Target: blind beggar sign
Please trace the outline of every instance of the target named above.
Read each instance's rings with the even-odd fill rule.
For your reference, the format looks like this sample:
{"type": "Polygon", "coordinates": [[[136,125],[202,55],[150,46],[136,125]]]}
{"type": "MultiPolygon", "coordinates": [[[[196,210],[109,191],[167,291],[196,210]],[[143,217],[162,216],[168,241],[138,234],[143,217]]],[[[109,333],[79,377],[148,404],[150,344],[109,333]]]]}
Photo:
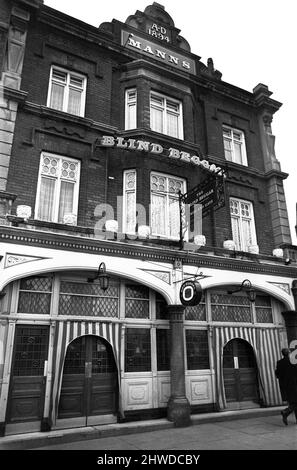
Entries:
{"type": "Polygon", "coordinates": [[[189,205],[194,206],[198,204],[202,205],[202,215],[203,217],[207,215],[211,209],[216,210],[225,205],[224,177],[217,175],[212,177],[209,177],[197,186],[192,190],[186,194],[182,196],[182,202],[189,205]]]}

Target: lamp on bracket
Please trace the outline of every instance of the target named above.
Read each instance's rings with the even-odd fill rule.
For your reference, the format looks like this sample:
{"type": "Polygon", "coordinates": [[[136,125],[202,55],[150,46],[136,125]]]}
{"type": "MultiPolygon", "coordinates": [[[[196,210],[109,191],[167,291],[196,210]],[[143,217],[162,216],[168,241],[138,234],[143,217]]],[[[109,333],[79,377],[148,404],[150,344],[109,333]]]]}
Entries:
{"type": "Polygon", "coordinates": [[[245,291],[250,302],[255,302],[256,298],[256,291],[252,285],[251,281],[247,279],[243,280],[245,281],[242,281],[241,285],[239,288],[232,291],[233,290],[227,290],[228,294],[232,295],[233,294],[241,291],[245,291]]]}
{"type": "Polygon", "coordinates": [[[98,270],[96,274],[93,278],[88,278],[87,281],[88,283],[92,283],[96,280],[98,279],[99,281],[100,286],[103,291],[105,291],[108,289],[109,285],[109,277],[106,273],[106,266],[104,262],[101,262],[98,268],[98,270]]]}

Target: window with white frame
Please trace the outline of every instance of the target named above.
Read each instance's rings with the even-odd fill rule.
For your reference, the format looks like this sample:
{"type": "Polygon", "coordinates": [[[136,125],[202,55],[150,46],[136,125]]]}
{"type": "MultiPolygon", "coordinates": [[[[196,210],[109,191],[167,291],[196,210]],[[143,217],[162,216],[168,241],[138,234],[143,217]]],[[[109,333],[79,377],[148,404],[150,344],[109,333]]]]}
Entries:
{"type": "Polygon", "coordinates": [[[50,79],[47,106],[61,111],[80,116],[84,116],[85,107],[86,85],[86,78],[82,75],[54,66],[51,68],[50,79]]]}
{"type": "Polygon", "coordinates": [[[125,170],[124,173],[124,177],[123,186],[124,190],[123,201],[123,233],[136,233],[136,170],[125,170]]]}
{"type": "Polygon", "coordinates": [[[65,214],[70,214],[75,219],[77,216],[80,170],[80,162],[74,159],[55,155],[47,153],[42,153],[41,158],[35,210],[35,217],[40,220],[63,223],[65,214]]]}
{"type": "Polygon", "coordinates": [[[179,101],[169,97],[160,94],[155,92],[151,92],[150,99],[150,126],[152,130],[157,132],[171,136],[179,139],[183,139],[183,131],[182,108],[182,103],[179,101]]]}
{"type": "Polygon", "coordinates": [[[125,109],[125,130],[134,129],[137,127],[137,91],[135,88],[131,89],[126,90],[125,109]]]}
{"type": "Polygon", "coordinates": [[[234,198],[230,198],[230,208],[232,229],[233,239],[235,243],[236,250],[244,251],[248,251],[248,247],[251,245],[256,245],[257,243],[255,226],[253,210],[253,206],[251,202],[234,198]]]}
{"type": "Polygon", "coordinates": [[[244,133],[241,131],[227,126],[223,126],[223,134],[224,148],[225,156],[226,160],[237,163],[243,165],[247,165],[247,161],[245,141],[244,133]]]}
{"type": "Polygon", "coordinates": [[[185,180],[157,173],[151,173],[151,183],[150,187],[151,191],[151,230],[153,235],[157,236],[161,236],[174,239],[179,239],[180,235],[180,217],[179,196],[179,192],[185,193],[186,187],[185,180]]]}

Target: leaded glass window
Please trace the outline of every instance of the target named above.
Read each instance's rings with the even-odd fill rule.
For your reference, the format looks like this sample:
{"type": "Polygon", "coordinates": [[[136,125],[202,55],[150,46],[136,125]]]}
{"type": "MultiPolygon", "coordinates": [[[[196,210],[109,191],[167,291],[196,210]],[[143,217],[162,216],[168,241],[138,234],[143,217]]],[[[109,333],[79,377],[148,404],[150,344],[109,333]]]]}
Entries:
{"type": "Polygon", "coordinates": [[[191,321],[206,321],[206,311],[205,296],[203,293],[203,296],[200,302],[197,306],[189,306],[185,307],[185,319],[191,321]]]}
{"type": "Polygon", "coordinates": [[[42,153],[41,157],[35,210],[36,218],[42,220],[52,222],[64,223],[64,216],[71,215],[75,221],[77,214],[80,171],[80,161],[47,153],[42,153]]]}
{"type": "Polygon", "coordinates": [[[187,362],[187,366],[188,370],[192,370],[209,369],[209,357],[208,336],[208,332],[205,330],[192,330],[186,329],[186,340],[187,362]]]}
{"type": "Polygon", "coordinates": [[[223,292],[217,292],[215,293],[211,293],[211,305],[212,319],[213,321],[228,322],[245,322],[250,323],[252,320],[251,309],[251,305],[249,300],[246,295],[236,295],[238,294],[229,295],[223,292]]]}
{"type": "Polygon", "coordinates": [[[262,295],[257,294],[255,303],[256,317],[256,322],[259,323],[273,323],[273,319],[271,301],[270,297],[262,295]]]}
{"type": "Polygon", "coordinates": [[[138,284],[126,284],[125,289],[125,316],[128,318],[149,318],[149,289],[145,286],[138,284]]]}
{"type": "Polygon", "coordinates": [[[25,278],[20,281],[19,297],[18,302],[18,307],[17,309],[18,313],[48,314],[50,314],[51,299],[52,287],[52,277],[47,277],[37,276],[35,277],[31,277],[25,278]]]}
{"type": "Polygon", "coordinates": [[[15,346],[15,350],[13,366],[13,376],[42,376],[44,373],[44,362],[47,358],[48,350],[48,338],[49,332],[48,327],[20,326],[16,326],[15,346]]]}
{"type": "Polygon", "coordinates": [[[132,372],[151,371],[151,340],[150,329],[146,328],[126,328],[125,347],[125,372],[132,372]]]}
{"type": "Polygon", "coordinates": [[[136,170],[128,170],[124,172],[124,199],[123,210],[124,214],[123,219],[123,233],[136,233],[136,170]]]}
{"type": "Polygon", "coordinates": [[[62,280],[60,285],[59,308],[59,315],[88,316],[118,317],[119,313],[119,284],[116,282],[110,282],[109,288],[105,291],[102,290],[99,284],[73,281],[62,280]]]}

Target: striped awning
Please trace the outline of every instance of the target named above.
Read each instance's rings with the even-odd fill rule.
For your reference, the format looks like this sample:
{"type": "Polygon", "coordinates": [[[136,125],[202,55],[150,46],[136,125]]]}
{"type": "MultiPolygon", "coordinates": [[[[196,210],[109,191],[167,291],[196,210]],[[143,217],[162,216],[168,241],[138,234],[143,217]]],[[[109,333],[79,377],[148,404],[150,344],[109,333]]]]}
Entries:
{"type": "Polygon", "coordinates": [[[93,335],[101,337],[107,341],[111,345],[118,372],[119,394],[119,411],[122,415],[120,372],[121,324],[117,322],[103,321],[56,321],[55,330],[52,368],[53,372],[51,392],[50,403],[50,420],[52,425],[54,425],[57,417],[59,400],[62,382],[64,362],[68,345],[75,339],[81,336],[88,335],[93,335]]]}
{"type": "Polygon", "coordinates": [[[213,331],[214,336],[214,361],[215,373],[216,395],[216,401],[218,409],[222,410],[226,408],[226,400],[224,387],[223,366],[223,348],[230,340],[238,338],[245,340],[253,347],[254,352],[258,369],[258,376],[261,400],[262,399],[265,406],[274,406],[282,404],[282,400],[277,380],[275,374],[276,361],[281,357],[281,349],[279,329],[275,328],[268,328],[216,326],[213,331]]]}

